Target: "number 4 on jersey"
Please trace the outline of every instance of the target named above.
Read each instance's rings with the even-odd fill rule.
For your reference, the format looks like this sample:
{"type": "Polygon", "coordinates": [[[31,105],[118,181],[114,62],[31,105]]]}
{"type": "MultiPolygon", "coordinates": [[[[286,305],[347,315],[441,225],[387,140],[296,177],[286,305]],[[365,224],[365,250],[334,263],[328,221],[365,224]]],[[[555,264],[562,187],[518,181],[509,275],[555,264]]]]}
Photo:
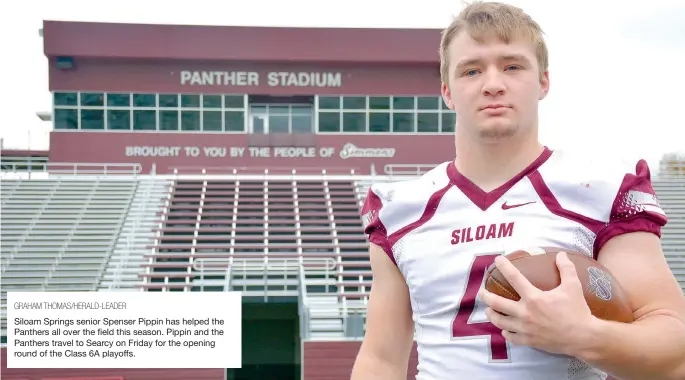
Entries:
{"type": "Polygon", "coordinates": [[[469,319],[475,310],[476,299],[480,288],[483,282],[487,269],[494,261],[499,254],[490,254],[484,255],[476,256],[470,268],[467,285],[462,298],[459,304],[457,313],[453,321],[452,328],[452,337],[464,339],[473,338],[489,338],[490,344],[490,361],[509,361],[508,348],[508,344],[505,339],[501,334],[501,330],[489,322],[479,322],[469,323],[469,319]]]}

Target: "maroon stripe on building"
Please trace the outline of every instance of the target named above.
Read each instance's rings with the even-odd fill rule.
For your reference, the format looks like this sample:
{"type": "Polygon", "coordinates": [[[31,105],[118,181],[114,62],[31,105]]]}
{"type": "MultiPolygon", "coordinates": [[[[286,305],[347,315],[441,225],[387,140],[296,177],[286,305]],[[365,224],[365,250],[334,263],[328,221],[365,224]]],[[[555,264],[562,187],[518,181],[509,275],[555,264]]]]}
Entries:
{"type": "Polygon", "coordinates": [[[43,31],[46,56],[92,57],[105,58],[130,58],[152,60],[178,59],[248,61],[330,62],[433,64],[439,63],[438,51],[440,40],[440,30],[434,29],[305,28],[170,25],[44,21],[43,31]]]}

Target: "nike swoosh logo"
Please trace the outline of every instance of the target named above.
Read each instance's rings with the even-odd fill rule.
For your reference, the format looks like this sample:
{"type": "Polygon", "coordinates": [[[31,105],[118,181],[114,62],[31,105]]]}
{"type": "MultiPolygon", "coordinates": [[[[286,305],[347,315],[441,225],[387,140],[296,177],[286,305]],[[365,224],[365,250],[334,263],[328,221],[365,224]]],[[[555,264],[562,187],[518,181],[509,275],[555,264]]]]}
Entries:
{"type": "Polygon", "coordinates": [[[536,203],[536,201],[533,201],[529,202],[520,204],[508,205],[507,202],[503,203],[502,205],[502,209],[505,210],[524,206],[530,204],[536,203]]]}

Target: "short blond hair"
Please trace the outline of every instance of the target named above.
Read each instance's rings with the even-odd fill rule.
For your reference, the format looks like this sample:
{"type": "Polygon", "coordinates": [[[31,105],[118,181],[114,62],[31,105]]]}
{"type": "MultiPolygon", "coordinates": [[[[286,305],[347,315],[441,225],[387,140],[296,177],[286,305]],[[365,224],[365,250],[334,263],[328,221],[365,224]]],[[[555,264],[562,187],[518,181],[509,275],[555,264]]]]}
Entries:
{"type": "Polygon", "coordinates": [[[534,44],[541,75],[547,71],[549,63],[548,49],[543,37],[543,31],[539,24],[521,9],[514,6],[497,2],[489,2],[475,1],[464,8],[461,12],[443,32],[440,45],[440,74],[442,83],[447,84],[449,75],[449,64],[448,49],[452,41],[460,32],[464,31],[477,41],[482,43],[488,38],[494,37],[506,43],[518,38],[526,40],[534,44]]]}

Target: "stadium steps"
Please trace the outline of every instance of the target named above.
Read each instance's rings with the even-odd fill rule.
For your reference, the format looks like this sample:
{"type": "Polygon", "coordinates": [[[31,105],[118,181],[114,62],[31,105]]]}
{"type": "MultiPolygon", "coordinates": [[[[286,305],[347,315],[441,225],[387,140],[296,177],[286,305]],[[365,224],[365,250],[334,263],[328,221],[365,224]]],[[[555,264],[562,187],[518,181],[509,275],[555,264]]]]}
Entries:
{"type": "Polygon", "coordinates": [[[149,251],[147,247],[156,238],[155,228],[159,226],[162,221],[160,215],[163,212],[172,181],[150,177],[138,178],[137,188],[114,248],[98,287],[99,291],[123,291],[140,290],[136,286],[142,282],[139,276],[142,266],[145,261],[144,254],[149,251]]]}
{"type": "Polygon", "coordinates": [[[365,190],[360,188],[359,182],[352,179],[343,181],[322,181],[320,186],[323,186],[325,206],[327,211],[327,218],[330,222],[330,232],[318,237],[333,240],[333,256],[336,260],[335,281],[333,286],[314,286],[311,278],[307,278],[307,287],[318,291],[307,291],[307,305],[309,312],[308,339],[315,340],[343,339],[346,337],[345,326],[346,317],[352,313],[363,314],[363,310],[355,309],[354,305],[364,301],[358,295],[369,290],[365,282],[370,271],[368,252],[368,243],[364,234],[360,216],[365,190]]]}
{"type": "MultiPolygon", "coordinates": [[[[133,178],[90,178],[66,177],[52,179],[30,180],[5,180],[2,185],[10,190],[1,194],[3,224],[1,228],[3,243],[0,249],[2,256],[2,314],[6,315],[5,294],[9,291],[89,291],[95,290],[112,250],[137,186],[133,178]]],[[[6,328],[6,319],[2,320],[2,328],[6,328]]]]}
{"type": "Polygon", "coordinates": [[[309,293],[307,297],[310,318],[309,321],[309,339],[314,340],[329,340],[332,338],[342,338],[345,336],[344,329],[344,323],[343,312],[340,301],[336,295],[309,293]]]}
{"type": "MultiPolygon", "coordinates": [[[[252,267],[254,268],[239,268],[244,265],[238,265],[234,262],[233,269],[231,273],[231,290],[243,292],[243,296],[296,296],[298,292],[299,281],[298,276],[298,269],[295,265],[278,269],[272,268],[265,269],[263,265],[252,267]]],[[[201,283],[197,277],[195,283],[198,287],[201,283]]]]}

